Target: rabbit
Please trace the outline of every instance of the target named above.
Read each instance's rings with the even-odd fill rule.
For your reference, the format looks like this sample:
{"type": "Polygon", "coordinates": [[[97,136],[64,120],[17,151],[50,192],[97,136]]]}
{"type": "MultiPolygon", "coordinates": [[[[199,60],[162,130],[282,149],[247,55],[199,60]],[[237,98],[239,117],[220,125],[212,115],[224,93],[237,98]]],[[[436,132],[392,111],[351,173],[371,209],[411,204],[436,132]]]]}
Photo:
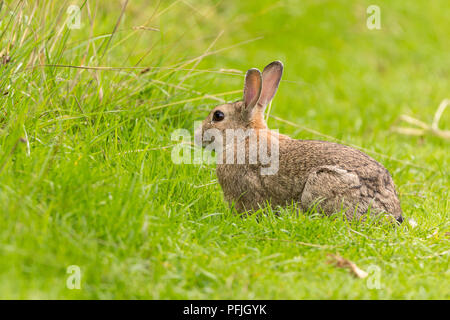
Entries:
{"type": "Polygon", "coordinates": [[[253,211],[270,204],[274,206],[284,206],[294,203],[298,204],[304,212],[312,207],[328,215],[345,210],[345,216],[348,220],[365,218],[369,210],[371,214],[382,214],[395,219],[399,223],[403,222],[402,211],[393,180],[388,171],[378,162],[359,150],[333,142],[313,140],[297,140],[270,130],[264,119],[264,111],[275,95],[282,77],[283,65],[280,61],[274,61],[265,67],[262,73],[256,68],[248,70],[245,76],[243,99],[236,102],[223,104],[213,108],[196,132],[196,141],[205,146],[214,141],[217,135],[208,138],[206,133],[212,130],[222,136],[221,140],[217,139],[215,149],[219,149],[216,170],[217,177],[222,188],[225,200],[239,212],[253,211]],[[271,143],[268,152],[277,151],[278,169],[274,174],[263,174],[261,169],[268,164],[257,161],[252,163],[247,160],[251,138],[255,138],[259,141],[271,143]],[[236,138],[228,139],[224,138],[228,130],[247,130],[252,132],[241,139],[241,148],[245,148],[245,162],[238,163],[233,152],[237,151],[236,138]],[[230,153],[231,163],[224,158],[230,153]]]}

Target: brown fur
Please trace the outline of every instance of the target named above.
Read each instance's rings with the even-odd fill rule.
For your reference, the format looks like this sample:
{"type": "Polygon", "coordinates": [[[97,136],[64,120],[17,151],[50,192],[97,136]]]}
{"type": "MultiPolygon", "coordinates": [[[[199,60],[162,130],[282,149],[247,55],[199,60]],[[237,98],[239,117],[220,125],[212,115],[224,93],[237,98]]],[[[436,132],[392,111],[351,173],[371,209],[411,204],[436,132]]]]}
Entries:
{"type": "MultiPolygon", "coordinates": [[[[243,101],[221,105],[214,108],[204,121],[201,134],[208,129],[215,128],[222,132],[228,129],[255,129],[254,134],[260,139],[269,139],[279,144],[279,171],[272,175],[262,175],[260,171],[262,163],[226,164],[218,164],[216,170],[219,182],[223,190],[225,199],[230,204],[234,203],[237,211],[255,210],[269,202],[274,206],[283,206],[292,202],[299,203],[302,209],[306,210],[313,206],[327,214],[332,214],[343,209],[349,219],[358,218],[369,211],[374,214],[387,213],[402,222],[402,212],[393,181],[388,171],[377,161],[360,151],[347,146],[325,141],[303,140],[296,140],[269,130],[264,120],[264,109],[273,97],[281,77],[282,67],[281,62],[273,62],[265,68],[260,81],[255,69],[251,69],[251,75],[247,74],[243,101]],[[225,118],[219,122],[213,121],[213,115],[218,109],[225,114],[225,118]],[[248,88],[252,86],[261,86],[262,88],[248,88]],[[255,98],[254,93],[261,96],[255,98]]],[[[230,143],[224,139],[223,145],[224,149],[223,156],[230,150],[230,143]]],[[[248,138],[246,138],[245,147],[248,155],[248,138]]]]}

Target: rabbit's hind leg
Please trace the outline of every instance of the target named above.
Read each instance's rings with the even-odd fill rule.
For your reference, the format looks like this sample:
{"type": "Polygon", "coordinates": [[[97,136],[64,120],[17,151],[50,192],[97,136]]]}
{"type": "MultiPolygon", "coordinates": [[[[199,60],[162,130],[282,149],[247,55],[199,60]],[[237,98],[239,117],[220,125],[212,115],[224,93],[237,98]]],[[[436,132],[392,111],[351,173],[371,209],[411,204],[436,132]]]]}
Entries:
{"type": "Polygon", "coordinates": [[[360,190],[361,184],[358,175],[336,166],[322,166],[317,168],[309,174],[301,196],[301,206],[303,210],[307,210],[312,207],[316,206],[316,210],[323,211],[327,216],[345,209],[345,213],[348,219],[352,219],[356,211],[357,216],[366,211],[368,205],[361,201],[361,194],[360,190]]]}

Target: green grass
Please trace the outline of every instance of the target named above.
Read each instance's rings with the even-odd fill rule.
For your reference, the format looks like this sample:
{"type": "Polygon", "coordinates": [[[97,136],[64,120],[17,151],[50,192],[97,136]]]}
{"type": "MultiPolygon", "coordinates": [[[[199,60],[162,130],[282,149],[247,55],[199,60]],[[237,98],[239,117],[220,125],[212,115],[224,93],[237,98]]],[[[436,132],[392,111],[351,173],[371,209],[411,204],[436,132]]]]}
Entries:
{"type": "MultiPolygon", "coordinates": [[[[366,29],[366,8],[372,1],[163,1],[158,5],[148,1],[130,1],[119,22],[122,8],[119,1],[46,1],[35,7],[34,1],[0,1],[0,56],[11,58],[0,66],[0,298],[60,298],[239,299],[450,299],[449,248],[449,142],[431,135],[420,137],[400,135],[390,130],[402,113],[430,123],[441,100],[450,97],[450,21],[446,15],[450,7],[448,0],[422,2],[376,1],[381,9],[381,30],[366,29]],[[295,127],[271,118],[268,125],[299,139],[329,139],[301,128],[311,129],[366,149],[391,172],[399,192],[405,217],[417,221],[415,229],[406,223],[397,228],[373,223],[350,223],[310,212],[298,214],[289,207],[276,216],[271,210],[244,219],[236,215],[226,205],[212,165],[176,165],[171,161],[172,131],[183,127],[192,131],[194,121],[203,119],[214,104],[239,98],[243,82],[244,71],[252,67],[261,68],[277,58],[285,63],[284,77],[270,114],[297,123],[295,127]],[[354,278],[348,271],[327,263],[331,252],[355,262],[362,270],[379,267],[381,289],[369,289],[366,279],[354,278]],[[81,5],[81,29],[64,28],[67,6],[74,3],[81,5]],[[81,267],[81,290],[66,288],[67,266],[81,267]],[[137,67],[121,69],[77,69],[66,66],[137,67]],[[132,29],[149,21],[148,25],[160,31],[132,29]],[[23,19],[26,14],[30,22],[28,28],[23,19]]],[[[449,109],[440,120],[440,127],[450,129],[449,109]]]]}

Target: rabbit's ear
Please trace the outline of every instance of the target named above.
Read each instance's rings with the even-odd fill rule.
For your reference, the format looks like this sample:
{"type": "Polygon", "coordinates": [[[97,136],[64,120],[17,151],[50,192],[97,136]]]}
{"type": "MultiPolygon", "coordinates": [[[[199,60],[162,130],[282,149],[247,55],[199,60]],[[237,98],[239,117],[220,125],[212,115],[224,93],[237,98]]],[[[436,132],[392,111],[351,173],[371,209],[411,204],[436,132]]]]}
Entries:
{"type": "Polygon", "coordinates": [[[262,86],[262,90],[259,101],[259,105],[265,108],[270,102],[273,98],[277,90],[282,76],[283,68],[283,64],[279,61],[274,61],[265,67],[262,74],[263,83],[262,86]]]}
{"type": "Polygon", "coordinates": [[[262,77],[261,72],[257,69],[249,69],[246,74],[245,78],[244,93],[243,101],[246,109],[250,109],[254,107],[259,100],[262,88],[262,77]]]}

